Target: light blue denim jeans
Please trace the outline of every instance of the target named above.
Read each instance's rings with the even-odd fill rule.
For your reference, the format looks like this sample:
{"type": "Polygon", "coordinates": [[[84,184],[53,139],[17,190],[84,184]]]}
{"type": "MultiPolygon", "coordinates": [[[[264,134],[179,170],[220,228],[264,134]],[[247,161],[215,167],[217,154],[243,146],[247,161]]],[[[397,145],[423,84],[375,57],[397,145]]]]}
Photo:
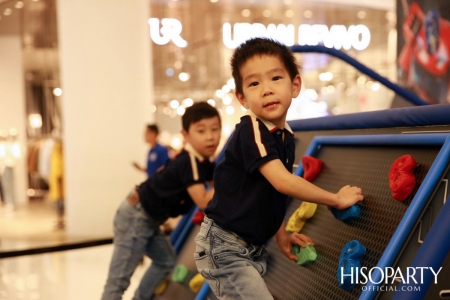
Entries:
{"type": "Polygon", "coordinates": [[[159,229],[160,222],[153,220],[143,209],[139,201],[134,207],[126,199],[120,206],[114,218],[114,249],[107,280],[101,300],[121,300],[123,294],[130,284],[130,279],[133,273],[140,262],[144,254],[148,255],[152,260],[151,265],[144,275],[134,295],[133,300],[148,300],[152,296],[155,289],[158,285],[172,270],[176,263],[176,255],[167,237],[159,229]]]}
{"type": "Polygon", "coordinates": [[[196,249],[194,256],[198,270],[203,276],[218,299],[241,300],[239,299],[270,300],[274,300],[262,277],[266,272],[268,252],[264,246],[257,246],[247,243],[241,238],[232,232],[226,231],[221,228],[210,219],[205,216],[200,231],[195,239],[196,245],[196,249]]]}

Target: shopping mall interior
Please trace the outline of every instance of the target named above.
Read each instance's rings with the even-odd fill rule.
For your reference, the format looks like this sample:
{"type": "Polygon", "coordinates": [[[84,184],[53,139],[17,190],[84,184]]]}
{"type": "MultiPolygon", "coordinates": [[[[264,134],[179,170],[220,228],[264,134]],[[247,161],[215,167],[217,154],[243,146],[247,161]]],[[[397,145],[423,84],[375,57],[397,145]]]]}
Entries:
{"type": "MultiPolygon", "coordinates": [[[[450,130],[450,33],[450,4],[444,0],[302,0],[131,0],[127,1],[49,0],[0,0],[0,300],[45,300],[100,299],[105,284],[113,248],[113,219],[117,208],[135,186],[146,180],[147,175],[133,167],[133,163],[146,164],[148,149],[144,136],[147,124],[158,124],[159,142],[175,154],[183,149],[181,116],[193,103],[205,101],[218,109],[222,123],[221,141],[215,155],[220,156],[237,123],[247,113],[235,96],[236,86],[231,74],[230,59],[238,45],[251,37],[264,36],[277,40],[291,48],[299,64],[302,83],[299,95],[292,102],[286,117],[298,141],[295,166],[302,166],[301,157],[308,153],[337,161],[354,161],[358,172],[365,166],[374,168],[386,161],[369,162],[360,154],[368,145],[374,149],[366,155],[376,157],[380,147],[399,145],[417,156],[422,167],[412,196],[398,208],[388,208],[401,213],[394,216],[389,230],[375,230],[376,222],[358,223],[346,232],[363,228],[381,235],[386,234],[379,249],[375,246],[366,263],[372,266],[402,265],[405,250],[395,246],[401,240],[406,245],[436,198],[445,198],[431,219],[440,218],[439,210],[445,203],[449,170],[445,156],[449,148],[444,135],[450,130]],[[316,136],[351,135],[380,135],[378,144],[372,139],[338,143],[352,149],[358,148],[357,153],[343,154],[322,141],[311,143],[316,136]],[[411,140],[389,136],[418,131],[419,135],[411,140]],[[405,223],[411,234],[403,237],[398,232],[405,223]],[[429,132],[438,136],[432,141],[422,136],[429,132]],[[309,143],[323,145],[313,153],[309,143]]],[[[328,294],[314,294],[320,287],[320,277],[327,278],[318,265],[311,278],[317,278],[317,283],[305,284],[306,288],[287,289],[276,275],[278,271],[268,272],[266,282],[273,295],[280,299],[391,299],[394,294],[372,293],[363,287],[348,293],[334,289],[328,294]]],[[[194,232],[181,223],[189,218],[190,214],[169,219],[161,228],[175,241],[173,234],[185,228],[185,241],[175,243],[181,262],[193,266],[193,258],[188,255],[194,232]]],[[[203,295],[185,291],[188,287],[171,282],[159,299],[216,299],[206,286],[202,287],[203,295]]],[[[123,299],[131,299],[151,259],[144,257],[132,277],[123,299]]],[[[449,285],[434,287],[442,299],[450,299],[449,285]]],[[[441,262],[445,274],[450,275],[450,258],[446,251],[441,262]]],[[[415,294],[407,299],[439,299],[429,294],[415,294]]],[[[315,184],[331,190],[325,174],[315,184]]],[[[384,158],[402,154],[401,150],[389,148],[384,158]]],[[[371,235],[362,235],[370,246],[374,239],[371,235]]],[[[332,172],[330,179],[340,182],[342,178],[332,172]]],[[[371,211],[368,204],[362,216],[366,218],[371,211]]],[[[373,193],[385,193],[378,187],[374,187],[373,193]]],[[[306,232],[317,233],[311,225],[306,232]]],[[[346,170],[347,179],[355,179],[346,170]]],[[[279,260],[273,256],[272,267],[279,260]]],[[[286,217],[293,212],[290,205],[286,217]]]]}

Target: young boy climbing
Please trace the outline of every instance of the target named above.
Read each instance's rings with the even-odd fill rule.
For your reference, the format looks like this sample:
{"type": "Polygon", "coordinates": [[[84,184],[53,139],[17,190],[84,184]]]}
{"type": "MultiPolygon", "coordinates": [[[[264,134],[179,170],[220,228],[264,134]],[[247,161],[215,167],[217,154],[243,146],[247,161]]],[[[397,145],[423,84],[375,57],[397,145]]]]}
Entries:
{"type": "Polygon", "coordinates": [[[213,173],[215,164],[209,160],[214,154],[219,144],[221,133],[221,120],[217,110],[205,102],[199,102],[187,108],[182,118],[182,131],[186,144],[182,152],[166,165],[164,169],[150,177],[136,188],[119,207],[114,220],[114,248],[107,280],[101,300],[112,300],[121,299],[124,292],[129,286],[131,277],[144,253],[152,259],[151,265],[144,275],[134,295],[133,300],[145,300],[150,299],[156,287],[174,268],[176,261],[175,253],[166,236],[159,230],[159,226],[168,218],[187,213],[194,204],[203,209],[211,199],[214,192],[212,185],[213,173]],[[206,182],[212,187],[209,191],[205,186],[206,182]]]}
{"type": "Polygon", "coordinates": [[[266,260],[268,253],[264,245],[273,235],[282,252],[291,260],[297,260],[296,256],[291,253],[292,245],[296,244],[302,247],[314,243],[307,236],[298,233],[286,234],[284,220],[288,200],[288,196],[305,201],[342,209],[349,207],[363,200],[362,190],[355,186],[344,186],[336,194],[324,190],[298,176],[292,174],[295,150],[294,134],[286,122],[287,111],[293,98],[298,97],[301,86],[301,80],[295,58],[289,48],[273,40],[264,38],[253,38],[238,46],[231,60],[232,73],[236,86],[235,96],[247,110],[247,114],[242,117],[227,145],[223,159],[217,166],[214,173],[215,193],[205,210],[206,215],[196,238],[196,251],[194,255],[198,270],[206,279],[215,295],[220,299],[273,299],[262,277],[266,271],[266,260]]]}

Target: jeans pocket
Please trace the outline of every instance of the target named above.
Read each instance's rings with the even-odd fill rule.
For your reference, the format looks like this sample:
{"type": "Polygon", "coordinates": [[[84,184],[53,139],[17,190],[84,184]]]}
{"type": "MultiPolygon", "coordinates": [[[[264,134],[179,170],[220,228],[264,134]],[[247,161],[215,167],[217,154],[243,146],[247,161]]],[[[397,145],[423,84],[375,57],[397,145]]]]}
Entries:
{"type": "Polygon", "coordinates": [[[212,263],[218,268],[229,265],[229,264],[242,259],[248,259],[249,253],[248,249],[238,242],[235,237],[231,237],[220,233],[214,233],[211,237],[212,242],[210,243],[215,246],[211,251],[211,255],[212,263]]]}
{"type": "Polygon", "coordinates": [[[133,219],[133,216],[120,210],[118,210],[115,216],[114,221],[114,234],[117,235],[122,235],[126,232],[130,225],[133,219]]]}
{"type": "Polygon", "coordinates": [[[206,244],[198,241],[196,241],[196,248],[194,254],[194,258],[197,268],[197,269],[200,273],[203,270],[208,270],[212,268],[212,265],[211,260],[209,254],[209,249],[207,249],[206,244]]]}

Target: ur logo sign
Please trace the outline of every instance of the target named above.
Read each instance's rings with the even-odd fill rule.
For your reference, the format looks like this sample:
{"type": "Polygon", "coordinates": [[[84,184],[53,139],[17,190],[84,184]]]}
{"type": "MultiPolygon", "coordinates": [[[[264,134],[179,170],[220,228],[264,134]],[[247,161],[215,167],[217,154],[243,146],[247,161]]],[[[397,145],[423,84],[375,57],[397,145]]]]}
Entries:
{"type": "Polygon", "coordinates": [[[188,44],[180,35],[182,31],[182,25],[180,21],[176,19],[170,18],[165,18],[161,19],[161,21],[157,18],[149,18],[148,22],[150,27],[150,34],[152,41],[159,45],[164,45],[168,43],[172,40],[175,45],[182,48],[186,47],[188,44]],[[161,27],[159,26],[161,22],[161,27]]]}

